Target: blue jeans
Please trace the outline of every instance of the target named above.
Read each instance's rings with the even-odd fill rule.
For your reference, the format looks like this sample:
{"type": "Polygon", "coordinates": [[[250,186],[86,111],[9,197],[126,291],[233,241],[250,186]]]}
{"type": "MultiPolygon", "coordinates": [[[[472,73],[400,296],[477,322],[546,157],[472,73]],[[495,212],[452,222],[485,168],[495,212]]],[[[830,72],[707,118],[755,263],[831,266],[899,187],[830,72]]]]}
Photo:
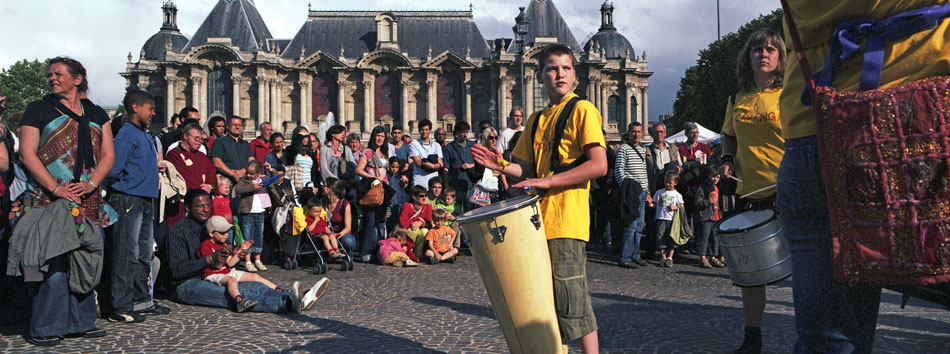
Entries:
{"type": "Polygon", "coordinates": [[[263,239],[264,219],[266,216],[266,212],[262,212],[260,213],[255,213],[241,214],[239,220],[245,241],[254,241],[253,245],[250,249],[251,253],[259,254],[262,253],[263,239]]]}
{"type": "Polygon", "coordinates": [[[647,192],[642,192],[639,198],[638,208],[639,212],[638,218],[634,221],[625,226],[623,230],[620,263],[626,263],[641,258],[640,251],[640,241],[643,234],[646,198],[647,192]]]}
{"type": "MultiPolygon", "coordinates": [[[[188,279],[176,287],[177,300],[184,304],[223,308],[229,308],[233,301],[227,293],[227,288],[198,278],[188,279]]],[[[252,310],[255,312],[280,313],[287,312],[292,293],[274,290],[261,283],[255,282],[241,282],[238,286],[242,296],[246,299],[257,301],[258,305],[252,310]]]]}
{"type": "Polygon", "coordinates": [[[364,257],[367,255],[374,255],[378,242],[386,237],[386,224],[385,219],[387,208],[383,206],[373,208],[364,208],[363,213],[363,221],[361,225],[362,231],[360,254],[364,257]]]}
{"type": "Polygon", "coordinates": [[[829,215],[824,185],[820,177],[816,136],[804,137],[785,141],[785,153],[779,169],[776,203],[791,253],[793,289],[796,329],[799,336],[794,348],[794,353],[870,353],[873,345],[881,292],[881,287],[865,284],[850,284],[833,279],[832,242],[829,215]]]}
{"type": "Polygon", "coordinates": [[[77,294],[69,291],[67,276],[69,266],[68,255],[63,254],[48,261],[49,268],[42,283],[27,283],[31,294],[35,294],[33,298],[29,334],[34,337],[51,336],[61,336],[74,333],[81,333],[95,328],[95,322],[97,313],[95,296],[93,290],[85,294],[77,294]]]}
{"type": "Polygon", "coordinates": [[[154,240],[153,233],[154,213],[152,201],[141,197],[120,193],[114,193],[110,195],[109,202],[119,214],[118,220],[112,227],[108,237],[108,244],[107,249],[111,256],[109,286],[113,310],[118,313],[124,313],[133,312],[133,303],[143,303],[150,300],[150,278],[154,240]]]}
{"type": "Polygon", "coordinates": [[[348,233],[338,239],[338,243],[344,247],[349,252],[353,252],[357,246],[357,242],[356,237],[352,234],[348,233]]]}
{"type": "Polygon", "coordinates": [[[712,220],[702,221],[695,220],[694,224],[696,240],[697,253],[701,256],[718,256],[718,249],[719,247],[718,240],[713,232],[713,228],[716,222],[712,220]]]}

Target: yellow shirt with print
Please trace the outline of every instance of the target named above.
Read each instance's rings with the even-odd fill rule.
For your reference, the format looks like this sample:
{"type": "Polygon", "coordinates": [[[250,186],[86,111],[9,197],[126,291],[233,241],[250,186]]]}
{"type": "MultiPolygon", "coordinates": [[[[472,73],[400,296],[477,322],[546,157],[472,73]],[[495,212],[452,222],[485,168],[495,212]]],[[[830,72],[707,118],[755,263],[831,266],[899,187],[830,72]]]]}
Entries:
{"type": "MultiPolygon", "coordinates": [[[[776,183],[778,170],[784,153],[784,140],[781,133],[779,102],[782,88],[768,89],[761,92],[752,89],[740,91],[727,105],[724,124],[721,132],[737,138],[737,151],[735,156],[736,176],[743,181],[738,184],[737,194],[744,195],[776,183]]],[[[775,194],[775,188],[749,195],[749,198],[760,199],[767,198],[775,194]]]]}
{"type": "MultiPolygon", "coordinates": [[[[789,4],[807,58],[813,73],[817,73],[822,67],[830,48],[828,40],[836,27],[847,20],[858,18],[883,19],[904,12],[946,2],[942,1],[877,1],[857,0],[823,1],[789,0],[789,4]]],[[[889,88],[902,83],[950,73],[950,19],[945,19],[933,28],[927,29],[904,38],[885,42],[884,64],[880,79],[880,88],[889,88]]],[[[786,22],[785,36],[789,51],[784,81],[784,91],[781,98],[782,134],[785,140],[817,135],[814,112],[812,106],[804,106],[800,100],[804,81],[786,22]]],[[[860,74],[863,62],[863,50],[850,59],[841,63],[832,84],[838,91],[858,91],[860,84],[860,74]]]]}
{"type": "MultiPolygon", "coordinates": [[[[550,189],[540,201],[540,205],[547,239],[564,238],[578,239],[587,242],[589,238],[589,195],[590,181],[585,181],[574,185],[550,189]]],[[[592,145],[606,146],[602,128],[602,117],[593,104],[585,100],[580,100],[576,104],[572,115],[565,126],[564,132],[558,147],[562,165],[571,163],[585,154],[584,147],[592,145]]],[[[548,142],[554,138],[554,128],[557,118],[568,101],[578,95],[571,93],[563,102],[554,107],[547,107],[540,111],[532,114],[525,127],[525,132],[531,132],[534,125],[539,124],[533,139],[520,139],[512,152],[512,156],[525,161],[532,162],[536,167],[533,175],[543,177],[549,175],[550,169],[551,149],[548,142]]]]}

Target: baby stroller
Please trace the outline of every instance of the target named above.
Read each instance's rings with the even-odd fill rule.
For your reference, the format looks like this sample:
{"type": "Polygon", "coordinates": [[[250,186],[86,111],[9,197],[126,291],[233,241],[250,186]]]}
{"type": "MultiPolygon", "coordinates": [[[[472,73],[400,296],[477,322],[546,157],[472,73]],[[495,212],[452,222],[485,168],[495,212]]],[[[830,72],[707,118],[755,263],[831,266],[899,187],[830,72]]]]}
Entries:
{"type": "MultiPolygon", "coordinates": [[[[281,204],[275,208],[273,225],[281,239],[280,245],[283,255],[282,267],[287,270],[296,269],[299,265],[298,256],[314,255],[312,273],[317,274],[326,274],[329,268],[327,260],[331,259],[327,251],[322,249],[309,234],[306,228],[305,216],[303,210],[299,205],[296,199],[292,197],[292,192],[281,188],[278,198],[281,204]]],[[[339,270],[344,271],[352,271],[354,267],[352,253],[341,243],[338,250],[346,257],[339,260],[339,270]]]]}

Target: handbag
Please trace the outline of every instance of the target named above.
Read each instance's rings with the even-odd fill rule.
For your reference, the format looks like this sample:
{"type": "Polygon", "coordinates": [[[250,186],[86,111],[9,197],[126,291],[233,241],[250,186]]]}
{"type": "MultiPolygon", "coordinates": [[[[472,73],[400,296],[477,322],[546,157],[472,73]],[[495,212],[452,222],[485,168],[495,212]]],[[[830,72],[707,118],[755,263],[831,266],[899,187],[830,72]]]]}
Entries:
{"type": "Polygon", "coordinates": [[[883,63],[884,41],[900,38],[934,26],[950,14],[950,5],[933,6],[910,11],[882,20],[859,19],[847,21],[839,26],[832,37],[830,55],[821,71],[813,77],[786,0],[781,0],[816,118],[820,172],[824,183],[831,224],[834,276],[840,280],[878,283],[886,285],[925,285],[950,282],[950,147],[947,143],[950,111],[950,77],[938,76],[906,83],[887,89],[877,88],[883,63]],[[866,39],[860,92],[839,92],[830,86],[839,61],[861,50],[860,43],[866,39]]]}
{"type": "Polygon", "coordinates": [[[469,191],[467,200],[474,204],[481,206],[488,206],[491,202],[489,193],[477,185],[469,191]]]}
{"type": "MultiPolygon", "coordinates": [[[[383,204],[385,197],[385,188],[382,182],[374,178],[373,179],[363,178],[360,183],[366,182],[370,184],[369,188],[363,193],[359,200],[359,205],[373,208],[378,207],[383,204]]],[[[376,161],[375,151],[373,154],[372,159],[375,172],[378,177],[379,172],[378,165],[376,161]]]]}

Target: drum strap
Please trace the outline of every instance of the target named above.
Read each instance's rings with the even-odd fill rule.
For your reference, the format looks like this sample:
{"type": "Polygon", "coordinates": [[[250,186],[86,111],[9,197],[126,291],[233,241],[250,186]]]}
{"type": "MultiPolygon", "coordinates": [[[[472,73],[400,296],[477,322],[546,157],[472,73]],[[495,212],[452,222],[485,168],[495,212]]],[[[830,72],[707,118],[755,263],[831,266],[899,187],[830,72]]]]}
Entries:
{"type": "MultiPolygon", "coordinates": [[[[551,149],[551,155],[550,170],[555,174],[564,172],[578,166],[587,161],[586,155],[583,155],[570,164],[561,167],[561,159],[559,151],[559,147],[565,128],[567,122],[572,115],[575,105],[581,99],[578,97],[572,97],[558,115],[554,130],[554,135],[550,145],[551,149]]],[[[541,115],[537,113],[536,118],[531,130],[531,140],[533,142],[536,135],[537,128],[540,123],[540,119],[541,115]]]]}

